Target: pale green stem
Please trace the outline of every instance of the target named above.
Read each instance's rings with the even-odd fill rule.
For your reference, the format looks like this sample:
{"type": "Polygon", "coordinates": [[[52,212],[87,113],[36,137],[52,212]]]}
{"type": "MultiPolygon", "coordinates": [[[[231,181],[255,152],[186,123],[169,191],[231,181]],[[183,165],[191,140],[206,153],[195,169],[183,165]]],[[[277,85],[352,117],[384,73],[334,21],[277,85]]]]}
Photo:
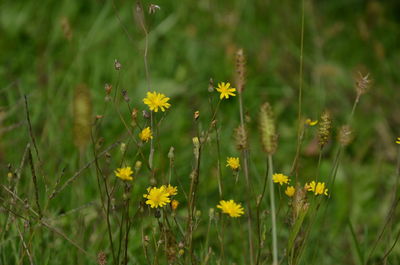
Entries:
{"type": "Polygon", "coordinates": [[[272,265],[278,265],[278,247],[277,238],[276,219],[275,200],[273,183],[272,179],[273,169],[272,155],[270,153],[268,156],[269,179],[270,193],[271,212],[272,230],[272,247],[273,261],[272,265]]]}

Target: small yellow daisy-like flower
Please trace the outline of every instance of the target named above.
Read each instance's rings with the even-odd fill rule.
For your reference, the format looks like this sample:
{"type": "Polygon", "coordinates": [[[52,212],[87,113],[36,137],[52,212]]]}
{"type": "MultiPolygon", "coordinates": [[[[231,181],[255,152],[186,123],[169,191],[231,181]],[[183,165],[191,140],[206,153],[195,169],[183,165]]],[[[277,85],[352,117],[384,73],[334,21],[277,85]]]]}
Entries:
{"type": "Polygon", "coordinates": [[[310,126],[315,126],[318,122],[318,120],[316,120],[314,121],[308,118],[309,119],[306,119],[305,123],[310,126]]]}
{"type": "Polygon", "coordinates": [[[177,200],[172,200],[171,203],[171,207],[174,212],[178,207],[179,203],[177,200]]]}
{"type": "Polygon", "coordinates": [[[131,176],[133,173],[131,167],[125,167],[123,168],[119,168],[116,170],[114,172],[117,177],[123,180],[133,180],[133,177],[131,176]]]}
{"type": "Polygon", "coordinates": [[[316,183],[317,182],[313,181],[308,184],[306,182],[305,187],[305,189],[312,192],[316,195],[328,195],[328,190],[329,189],[325,188],[325,184],[324,182],[320,182],[316,183]]]}
{"type": "Polygon", "coordinates": [[[149,128],[151,127],[147,127],[145,128],[139,133],[139,137],[143,142],[147,142],[151,139],[153,138],[151,129],[149,128]]]}
{"type": "Polygon", "coordinates": [[[275,173],[277,174],[273,174],[272,178],[274,183],[278,183],[282,186],[284,184],[286,184],[290,182],[290,181],[289,177],[285,175],[280,173],[275,173]]]}
{"type": "Polygon", "coordinates": [[[228,157],[227,159],[227,163],[226,167],[229,167],[234,170],[238,170],[240,166],[240,162],[238,157],[228,157]]]}
{"type": "Polygon", "coordinates": [[[296,189],[292,186],[288,186],[285,191],[285,194],[290,197],[293,197],[295,193],[296,189]]]}
{"type": "Polygon", "coordinates": [[[230,84],[229,82],[225,83],[226,82],[220,82],[222,83],[218,83],[218,87],[216,89],[220,94],[220,99],[226,98],[227,100],[229,97],[230,96],[236,96],[233,92],[237,91],[236,90],[235,88],[230,88],[230,84]]]}
{"type": "Polygon", "coordinates": [[[223,200],[221,200],[217,206],[217,208],[221,209],[223,213],[225,213],[229,215],[231,217],[235,217],[233,218],[239,217],[244,214],[244,210],[242,206],[241,205],[236,203],[232,200],[227,201],[223,200]]]}
{"type": "Polygon", "coordinates": [[[400,144],[400,137],[398,137],[396,141],[396,144],[400,144]]]}
{"type": "Polygon", "coordinates": [[[168,203],[170,203],[169,193],[166,190],[165,186],[161,186],[160,188],[154,187],[149,187],[147,190],[148,193],[143,195],[143,197],[147,199],[145,203],[149,205],[150,205],[151,208],[156,208],[165,206],[168,203]]]}
{"type": "Polygon", "coordinates": [[[169,195],[169,196],[173,196],[178,194],[177,187],[175,186],[171,186],[173,185],[168,184],[168,186],[163,185],[162,187],[164,187],[166,191],[169,195]]]}
{"type": "Polygon", "coordinates": [[[168,102],[170,98],[166,97],[164,94],[155,92],[147,92],[147,96],[143,100],[144,103],[149,106],[149,108],[151,111],[158,112],[159,107],[160,108],[162,112],[163,112],[171,106],[168,102]]]}

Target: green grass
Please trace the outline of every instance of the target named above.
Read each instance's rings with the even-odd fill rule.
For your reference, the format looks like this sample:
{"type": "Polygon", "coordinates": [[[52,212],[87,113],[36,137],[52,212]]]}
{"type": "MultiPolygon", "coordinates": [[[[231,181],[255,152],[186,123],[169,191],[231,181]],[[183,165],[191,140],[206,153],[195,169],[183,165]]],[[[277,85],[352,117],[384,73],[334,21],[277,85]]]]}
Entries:
{"type": "MultiPolygon", "coordinates": [[[[140,122],[144,122],[140,111],[146,108],[142,101],[147,89],[143,59],[145,36],[132,16],[133,1],[116,1],[116,13],[111,1],[40,1],[4,1],[0,3],[0,176],[0,183],[7,185],[8,165],[18,169],[26,146],[31,141],[27,127],[23,95],[27,95],[32,126],[41,162],[32,150],[38,176],[40,204],[47,205],[44,218],[91,254],[83,255],[63,238],[32,220],[25,229],[19,218],[5,227],[7,211],[2,208],[0,214],[0,264],[29,264],[18,233],[18,226],[27,241],[36,264],[96,264],[93,258],[101,250],[106,252],[111,263],[107,228],[101,209],[95,167],[91,167],[49,203],[46,183],[51,191],[65,168],[62,183],[93,158],[92,145],[88,145],[82,156],[74,145],[73,124],[73,98],[75,87],[83,83],[89,87],[92,99],[93,115],[104,114],[98,137],[104,137],[103,149],[118,140],[127,141],[127,133],[114,107],[105,101],[104,83],[127,90],[131,106],[139,109],[140,122]],[[62,18],[68,18],[72,33],[71,41],[65,37],[61,25],[62,18]],[[114,70],[114,58],[123,63],[120,73],[114,70]]],[[[331,110],[335,130],[347,121],[355,97],[354,78],[358,71],[371,74],[373,85],[368,94],[362,96],[354,117],[355,140],[343,153],[335,182],[326,212],[321,211],[316,220],[300,264],[358,264],[366,258],[383,225],[393,197],[393,190],[396,185],[396,158],[399,151],[393,140],[400,135],[399,101],[400,21],[397,15],[400,7],[396,1],[306,1],[305,10],[303,115],[317,120],[324,109],[331,110]]],[[[149,32],[149,66],[152,88],[169,96],[172,106],[162,122],[157,140],[155,161],[158,180],[167,179],[169,167],[168,152],[172,145],[175,149],[175,169],[173,183],[187,192],[193,163],[191,142],[196,133],[192,118],[194,111],[200,110],[199,127],[207,130],[211,116],[209,98],[216,104],[217,95],[207,92],[209,78],[219,81],[234,80],[234,59],[236,50],[242,47],[247,56],[247,84],[243,96],[250,135],[250,173],[253,180],[254,198],[260,193],[266,170],[265,157],[260,146],[257,120],[260,104],[270,101],[276,115],[280,144],[274,158],[274,169],[288,174],[296,151],[297,99],[299,74],[301,3],[297,1],[200,1],[157,1],[161,8],[155,15],[146,15],[149,32]]],[[[221,152],[224,195],[245,202],[245,182],[242,171],[237,184],[225,164],[225,157],[241,155],[235,148],[232,130],[239,125],[238,101],[231,100],[222,102],[218,116],[221,141],[221,152]]],[[[214,132],[209,145],[204,149],[197,206],[201,213],[195,237],[196,251],[203,254],[209,209],[219,203],[214,132]]],[[[246,217],[227,223],[225,229],[225,264],[247,264],[246,217]]],[[[129,248],[130,264],[144,264],[141,236],[141,223],[148,235],[156,221],[147,210],[133,223],[129,248]]],[[[318,153],[304,150],[312,150],[316,129],[312,128],[306,134],[301,158],[299,179],[304,181],[317,174],[318,153]]],[[[290,227],[287,221],[287,201],[282,190],[277,190],[277,204],[282,212],[278,218],[279,254],[283,254],[290,227]]],[[[380,260],[391,245],[399,229],[397,209],[394,214],[394,220],[372,256],[369,264],[382,264],[380,260]]],[[[33,185],[29,165],[26,160],[17,189],[18,195],[36,209],[33,185]]],[[[130,205],[133,213],[149,182],[150,174],[142,167],[141,174],[135,181],[131,196],[135,201],[130,205]]],[[[334,130],[334,138],[324,150],[319,176],[328,176],[338,147],[334,130]]],[[[101,159],[102,169],[110,175],[123,159],[118,147],[110,151],[110,160],[101,159]]],[[[219,257],[218,226],[212,221],[210,244],[213,250],[209,264],[216,264],[219,257]]],[[[269,200],[263,203],[263,230],[268,243],[271,237],[270,230],[269,200]]],[[[400,260],[400,248],[396,245],[386,264],[397,264],[400,260]]],[[[136,151],[130,142],[126,156],[127,162],[134,163],[136,151]]],[[[178,214],[182,218],[186,215],[185,196],[180,191],[181,207],[178,214]]],[[[123,117],[130,121],[130,114],[121,97],[120,106],[123,117]]],[[[266,243],[262,257],[270,261],[270,244],[266,243]]],[[[0,189],[1,206],[11,196],[0,189]]],[[[116,201],[122,197],[122,190],[118,190],[116,201]]],[[[150,149],[146,146],[143,151],[147,155],[150,149]]]]}

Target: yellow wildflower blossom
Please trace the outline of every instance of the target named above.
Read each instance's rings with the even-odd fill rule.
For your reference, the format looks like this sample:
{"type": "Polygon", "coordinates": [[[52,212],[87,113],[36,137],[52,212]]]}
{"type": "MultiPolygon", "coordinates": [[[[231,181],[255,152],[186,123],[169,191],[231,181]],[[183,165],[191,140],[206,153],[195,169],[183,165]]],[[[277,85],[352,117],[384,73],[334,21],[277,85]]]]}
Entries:
{"type": "Polygon", "coordinates": [[[168,102],[170,98],[166,97],[164,94],[155,92],[147,92],[147,94],[146,98],[143,99],[143,102],[148,106],[151,111],[158,112],[159,107],[160,108],[162,112],[163,112],[171,106],[168,102]]]}
{"type": "Polygon", "coordinates": [[[143,195],[143,197],[147,199],[145,203],[149,205],[150,205],[151,208],[156,208],[165,206],[168,203],[170,203],[169,193],[166,190],[165,186],[161,186],[160,188],[154,187],[149,187],[147,190],[148,193],[143,195]]]}
{"type": "Polygon", "coordinates": [[[284,184],[286,184],[290,182],[290,181],[289,177],[285,175],[280,173],[275,173],[277,174],[273,174],[273,178],[272,176],[273,182],[278,183],[282,186],[284,184]]]}
{"type": "Polygon", "coordinates": [[[396,144],[400,144],[400,137],[398,137],[396,141],[396,144]]]}
{"type": "Polygon", "coordinates": [[[235,217],[233,218],[239,217],[244,214],[244,210],[242,206],[241,205],[236,203],[232,200],[227,201],[223,200],[221,200],[217,206],[217,208],[221,209],[223,213],[225,213],[229,215],[231,217],[235,217]]]}
{"type": "Polygon", "coordinates": [[[290,197],[293,197],[295,193],[295,188],[292,186],[288,186],[285,191],[285,194],[290,197]]]}
{"type": "Polygon", "coordinates": [[[177,189],[176,185],[175,187],[169,184],[168,185],[168,186],[163,185],[162,187],[164,187],[166,191],[169,195],[170,196],[177,195],[178,191],[177,193],[177,189]]]}
{"type": "Polygon", "coordinates": [[[171,205],[172,210],[174,211],[178,208],[179,202],[176,200],[172,200],[171,205]]]}
{"type": "Polygon", "coordinates": [[[318,122],[318,120],[316,120],[314,121],[308,118],[309,119],[306,119],[305,123],[310,126],[315,126],[318,122]]]}
{"type": "Polygon", "coordinates": [[[151,139],[153,138],[151,129],[149,128],[151,127],[147,127],[145,128],[139,133],[139,137],[143,142],[147,142],[151,139]]]}
{"type": "Polygon", "coordinates": [[[133,172],[131,169],[131,167],[125,167],[123,168],[119,168],[116,170],[114,172],[117,177],[123,180],[133,180],[132,176],[133,172]]]}
{"type": "Polygon", "coordinates": [[[234,170],[238,170],[240,166],[239,158],[237,157],[228,157],[227,159],[227,163],[226,167],[229,167],[234,170]]]}
{"type": "Polygon", "coordinates": [[[226,82],[220,82],[222,83],[218,83],[218,87],[216,89],[220,94],[220,99],[226,98],[227,100],[229,97],[230,96],[236,96],[233,92],[237,91],[236,90],[235,88],[230,88],[230,84],[229,82],[225,83],[226,82]]]}
{"type": "Polygon", "coordinates": [[[305,185],[305,189],[312,192],[316,195],[328,195],[328,190],[329,189],[325,188],[325,184],[324,182],[320,182],[316,183],[317,182],[313,181],[308,184],[307,182],[305,185]]]}

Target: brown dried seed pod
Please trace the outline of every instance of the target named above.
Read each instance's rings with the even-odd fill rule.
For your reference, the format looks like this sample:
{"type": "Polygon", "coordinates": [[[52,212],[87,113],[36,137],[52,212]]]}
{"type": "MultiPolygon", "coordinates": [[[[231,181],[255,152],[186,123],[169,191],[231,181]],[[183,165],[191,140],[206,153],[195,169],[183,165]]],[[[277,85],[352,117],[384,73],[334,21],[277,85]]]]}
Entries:
{"type": "Polygon", "coordinates": [[[369,89],[371,85],[371,81],[369,78],[369,74],[368,74],[364,76],[360,73],[358,73],[358,77],[356,79],[356,85],[355,83],[357,93],[359,96],[367,92],[369,89]]]}
{"type": "Polygon", "coordinates": [[[235,75],[236,81],[236,88],[238,89],[238,93],[242,93],[242,90],[243,92],[246,81],[246,59],[244,53],[242,49],[239,49],[236,53],[236,66],[235,64],[236,71],[235,75]]]}
{"type": "Polygon", "coordinates": [[[342,146],[346,146],[350,144],[352,142],[353,138],[353,132],[350,126],[348,125],[343,125],[340,129],[339,131],[338,140],[342,146]]]}
{"type": "Polygon", "coordinates": [[[245,127],[240,125],[240,126],[235,129],[234,132],[236,147],[239,151],[243,150],[248,149],[248,136],[247,131],[245,127]]]}

